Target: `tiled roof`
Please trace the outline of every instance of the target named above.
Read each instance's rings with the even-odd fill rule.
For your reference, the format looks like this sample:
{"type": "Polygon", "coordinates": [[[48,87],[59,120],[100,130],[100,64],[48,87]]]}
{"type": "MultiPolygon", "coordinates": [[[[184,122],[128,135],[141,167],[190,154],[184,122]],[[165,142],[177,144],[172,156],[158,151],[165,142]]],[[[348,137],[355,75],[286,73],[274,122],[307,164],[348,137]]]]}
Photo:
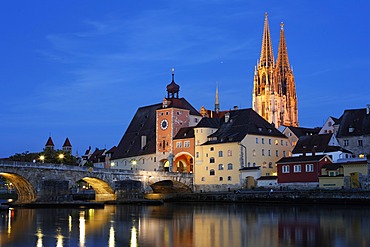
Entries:
{"type": "Polygon", "coordinates": [[[178,132],[174,138],[175,139],[179,139],[194,138],[194,127],[183,127],[185,128],[181,128],[178,132]]]}
{"type": "Polygon", "coordinates": [[[113,154],[116,150],[117,148],[118,147],[114,146],[105,153],[110,153],[113,154]]]}
{"type": "Polygon", "coordinates": [[[112,154],[112,159],[116,159],[135,156],[141,155],[152,154],[156,153],[156,110],[161,108],[163,104],[159,103],[159,104],[152,105],[139,108],[136,113],[121,140],[118,145],[116,151],[112,154]],[[141,148],[141,136],[146,136],[146,144],[144,148],[141,148]]]}
{"type": "Polygon", "coordinates": [[[352,153],[352,152],[343,148],[339,146],[330,146],[329,143],[331,139],[333,134],[331,133],[327,133],[329,134],[312,135],[306,136],[301,136],[298,141],[292,152],[293,154],[297,154],[304,153],[304,152],[309,153],[313,152],[313,149],[316,152],[322,152],[326,153],[330,152],[341,151],[347,153],[352,153]]]}
{"type": "Polygon", "coordinates": [[[341,116],[339,128],[337,133],[337,137],[342,138],[340,137],[370,135],[370,114],[367,114],[367,109],[365,108],[361,108],[363,109],[359,109],[345,110],[342,116],[341,116]]]}
{"type": "Polygon", "coordinates": [[[291,163],[300,162],[317,162],[324,158],[325,157],[326,157],[330,158],[326,155],[317,155],[313,156],[302,156],[288,157],[284,157],[280,159],[280,160],[275,163],[279,164],[291,163]]]}
{"type": "Polygon", "coordinates": [[[91,163],[104,162],[105,160],[105,153],[106,149],[100,149],[96,148],[94,152],[93,152],[89,158],[89,161],[93,162],[91,163]]]}
{"type": "Polygon", "coordinates": [[[315,135],[319,133],[320,129],[319,127],[315,128],[311,128],[299,127],[288,126],[287,128],[289,128],[298,138],[302,136],[304,136],[315,135]]]}
{"type": "Polygon", "coordinates": [[[325,164],[321,167],[327,170],[336,170],[342,167],[342,166],[336,163],[332,164],[325,164]]]}
{"type": "Polygon", "coordinates": [[[221,123],[221,119],[219,118],[211,118],[203,117],[200,122],[196,125],[197,129],[198,127],[202,128],[206,127],[207,128],[219,128],[221,123]]]}
{"type": "Polygon", "coordinates": [[[220,123],[220,128],[216,132],[209,136],[209,140],[202,145],[207,145],[211,144],[233,142],[238,142],[242,141],[247,134],[266,136],[276,137],[283,138],[287,138],[282,133],[277,130],[274,126],[269,123],[258,114],[250,108],[247,109],[233,110],[229,112],[229,120],[227,121],[228,114],[221,118],[220,123]]]}
{"type": "Polygon", "coordinates": [[[174,108],[185,109],[189,110],[191,115],[201,116],[201,115],[188,101],[184,98],[166,98],[167,100],[171,102],[168,107],[169,108],[173,107],[174,108]]]}

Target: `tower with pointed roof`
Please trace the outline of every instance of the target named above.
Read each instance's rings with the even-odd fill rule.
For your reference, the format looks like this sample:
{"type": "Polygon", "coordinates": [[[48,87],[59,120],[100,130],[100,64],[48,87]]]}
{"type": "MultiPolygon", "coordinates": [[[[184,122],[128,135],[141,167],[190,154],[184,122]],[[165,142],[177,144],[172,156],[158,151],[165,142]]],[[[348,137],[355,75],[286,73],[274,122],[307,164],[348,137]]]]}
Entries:
{"type": "Polygon", "coordinates": [[[53,150],[55,146],[51,137],[50,135],[45,145],[45,149],[49,149],[53,150]]]}
{"type": "Polygon", "coordinates": [[[216,83],[216,87],[215,100],[215,112],[218,113],[219,113],[220,109],[219,100],[218,85],[216,83]]]}
{"type": "Polygon", "coordinates": [[[254,73],[254,86],[252,96],[252,102],[253,110],[255,111],[269,122],[274,124],[277,128],[282,125],[291,126],[299,126],[298,119],[297,99],[293,71],[289,63],[283,22],[280,26],[280,39],[277,59],[275,64],[267,13],[265,13],[264,26],[260,59],[255,68],[254,73]]]}
{"type": "Polygon", "coordinates": [[[62,150],[68,153],[72,153],[72,146],[68,138],[69,137],[67,137],[62,147],[62,150]]]}

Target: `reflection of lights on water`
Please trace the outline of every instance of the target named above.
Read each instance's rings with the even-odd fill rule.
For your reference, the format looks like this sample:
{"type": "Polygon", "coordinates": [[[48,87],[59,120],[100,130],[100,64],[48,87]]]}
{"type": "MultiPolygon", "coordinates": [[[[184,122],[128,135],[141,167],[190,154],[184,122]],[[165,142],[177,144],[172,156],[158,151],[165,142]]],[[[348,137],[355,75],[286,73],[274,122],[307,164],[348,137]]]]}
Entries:
{"type": "Polygon", "coordinates": [[[69,215],[68,224],[69,232],[72,232],[72,217],[73,216],[69,215]]]}
{"type": "Polygon", "coordinates": [[[136,247],[138,246],[137,239],[137,230],[135,226],[134,225],[131,229],[131,236],[130,243],[130,247],[136,247]]]}
{"type": "Polygon", "coordinates": [[[93,209],[89,209],[88,211],[89,219],[92,219],[93,218],[95,214],[95,210],[93,209]]]}
{"type": "Polygon", "coordinates": [[[37,236],[37,240],[36,247],[43,247],[43,239],[42,239],[44,235],[43,236],[42,231],[40,227],[38,227],[36,235],[37,236]]]}
{"type": "Polygon", "coordinates": [[[115,245],[115,233],[113,224],[112,223],[110,229],[109,233],[108,246],[109,247],[114,247],[115,245]]]}
{"type": "Polygon", "coordinates": [[[79,224],[80,236],[79,234],[80,239],[78,240],[80,240],[79,244],[80,242],[80,247],[85,247],[85,213],[86,212],[82,211],[81,210],[79,220],[79,224]]]}
{"type": "Polygon", "coordinates": [[[56,235],[57,240],[56,247],[63,247],[63,235],[61,234],[61,230],[59,227],[57,231],[57,237],[56,235]]]}
{"type": "Polygon", "coordinates": [[[12,225],[12,219],[14,215],[14,213],[13,209],[10,209],[8,212],[8,217],[7,228],[7,232],[10,236],[11,233],[12,225]]]}

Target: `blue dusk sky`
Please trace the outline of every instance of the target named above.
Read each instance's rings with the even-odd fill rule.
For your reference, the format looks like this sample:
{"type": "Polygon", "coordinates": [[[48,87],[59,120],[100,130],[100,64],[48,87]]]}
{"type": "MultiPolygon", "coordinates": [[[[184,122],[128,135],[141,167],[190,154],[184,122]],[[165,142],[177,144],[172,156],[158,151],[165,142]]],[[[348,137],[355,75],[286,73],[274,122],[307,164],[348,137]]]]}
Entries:
{"type": "Polygon", "coordinates": [[[175,67],[175,80],[180,86],[180,97],[184,97],[198,110],[203,106],[209,109],[214,109],[215,88],[218,83],[221,110],[226,110],[236,106],[243,108],[251,108],[254,66],[260,55],[265,11],[269,16],[269,22],[275,58],[279,41],[280,22],[284,22],[290,63],[293,67],[297,92],[300,125],[304,127],[320,127],[329,116],[340,117],[345,109],[363,108],[370,103],[370,13],[370,0],[348,1],[297,1],[197,0],[175,1],[171,0],[111,1],[84,0],[42,1],[2,1],[0,9],[1,36],[0,41],[0,79],[1,83],[0,116],[0,158],[27,151],[41,152],[50,134],[57,149],[61,149],[66,136],[71,142],[74,153],[83,154],[88,147],[109,148],[118,144],[138,107],[159,103],[166,96],[166,86],[171,80],[171,68],[175,67]]]}

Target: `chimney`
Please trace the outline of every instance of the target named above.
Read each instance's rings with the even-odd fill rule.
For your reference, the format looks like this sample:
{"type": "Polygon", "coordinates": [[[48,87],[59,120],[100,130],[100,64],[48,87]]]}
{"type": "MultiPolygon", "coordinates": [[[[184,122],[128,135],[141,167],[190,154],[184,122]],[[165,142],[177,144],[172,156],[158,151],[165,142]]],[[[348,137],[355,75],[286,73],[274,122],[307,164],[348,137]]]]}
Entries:
{"type": "Polygon", "coordinates": [[[312,149],[312,156],[315,156],[315,152],[317,147],[315,144],[312,149]]]}
{"type": "Polygon", "coordinates": [[[366,107],[366,114],[369,115],[370,113],[370,104],[367,104],[366,107]]]}
{"type": "Polygon", "coordinates": [[[305,158],[306,154],[306,146],[303,146],[303,155],[305,158]]]}

